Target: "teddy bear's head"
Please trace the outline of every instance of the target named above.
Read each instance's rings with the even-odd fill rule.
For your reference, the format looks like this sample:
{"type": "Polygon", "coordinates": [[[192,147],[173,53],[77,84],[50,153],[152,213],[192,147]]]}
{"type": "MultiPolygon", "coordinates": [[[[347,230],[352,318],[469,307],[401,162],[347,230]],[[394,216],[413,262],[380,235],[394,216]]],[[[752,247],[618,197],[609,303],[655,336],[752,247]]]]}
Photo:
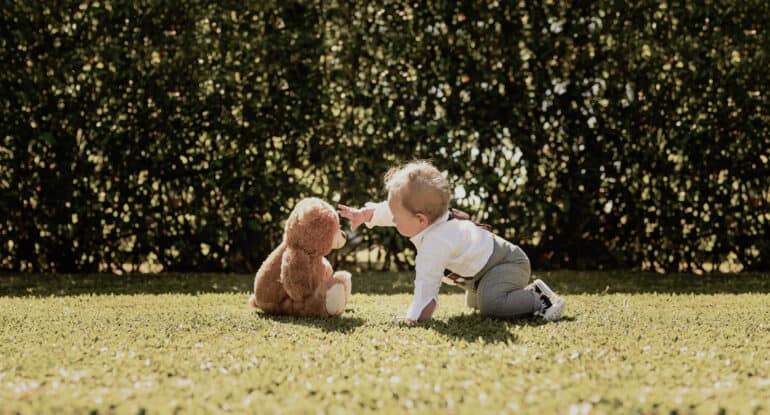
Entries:
{"type": "Polygon", "coordinates": [[[344,246],[346,239],[345,233],[341,230],[338,214],[329,204],[317,198],[305,198],[296,204],[287,221],[285,231],[286,242],[289,247],[300,249],[313,256],[326,256],[333,250],[344,246]]]}

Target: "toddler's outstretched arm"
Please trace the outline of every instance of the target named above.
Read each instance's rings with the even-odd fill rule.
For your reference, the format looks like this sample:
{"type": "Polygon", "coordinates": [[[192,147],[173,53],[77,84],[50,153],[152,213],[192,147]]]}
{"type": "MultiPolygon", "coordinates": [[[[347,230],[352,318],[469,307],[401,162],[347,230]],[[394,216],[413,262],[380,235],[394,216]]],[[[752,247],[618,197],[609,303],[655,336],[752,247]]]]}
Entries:
{"type": "Polygon", "coordinates": [[[374,207],[367,207],[359,209],[357,208],[352,208],[342,204],[338,204],[338,214],[343,217],[349,219],[351,222],[351,230],[354,231],[363,223],[371,221],[374,213],[375,209],[374,207]]]}

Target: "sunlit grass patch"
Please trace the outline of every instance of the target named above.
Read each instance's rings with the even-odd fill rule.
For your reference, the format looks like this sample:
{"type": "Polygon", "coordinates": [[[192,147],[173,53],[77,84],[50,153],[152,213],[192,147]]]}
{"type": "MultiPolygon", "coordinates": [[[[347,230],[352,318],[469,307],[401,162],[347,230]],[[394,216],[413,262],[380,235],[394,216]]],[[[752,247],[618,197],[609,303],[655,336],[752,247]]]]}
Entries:
{"type": "Polygon", "coordinates": [[[245,307],[251,276],[215,275],[148,276],[143,278],[86,276],[80,285],[76,277],[1,277],[0,287],[0,413],[117,412],[192,412],[317,413],[403,412],[408,411],[462,413],[705,413],[767,413],[770,390],[770,304],[765,275],[706,280],[681,275],[668,281],[637,275],[569,273],[542,274],[570,301],[564,321],[547,325],[535,319],[504,321],[485,319],[464,308],[462,293],[445,288],[435,321],[410,328],[394,325],[392,319],[409,305],[410,274],[369,274],[358,275],[354,282],[354,297],[343,317],[325,320],[268,316],[245,307]]]}

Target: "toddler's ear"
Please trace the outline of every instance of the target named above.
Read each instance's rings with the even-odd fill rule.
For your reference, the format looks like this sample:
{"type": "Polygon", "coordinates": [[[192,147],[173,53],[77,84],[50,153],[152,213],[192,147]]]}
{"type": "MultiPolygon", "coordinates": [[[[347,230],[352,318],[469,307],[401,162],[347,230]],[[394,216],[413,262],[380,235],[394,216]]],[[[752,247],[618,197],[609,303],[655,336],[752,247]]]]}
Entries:
{"type": "Polygon", "coordinates": [[[419,213],[417,213],[416,216],[417,217],[420,224],[426,226],[430,224],[430,222],[428,218],[425,214],[419,213]]]}

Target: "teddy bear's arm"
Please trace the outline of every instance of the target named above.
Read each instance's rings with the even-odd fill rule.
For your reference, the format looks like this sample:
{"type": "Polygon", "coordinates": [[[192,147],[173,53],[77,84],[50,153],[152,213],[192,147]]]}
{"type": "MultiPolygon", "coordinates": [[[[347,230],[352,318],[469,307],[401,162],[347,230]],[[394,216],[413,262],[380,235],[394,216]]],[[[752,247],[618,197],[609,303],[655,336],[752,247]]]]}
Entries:
{"type": "Polygon", "coordinates": [[[312,257],[300,250],[291,249],[287,249],[282,260],[281,273],[281,280],[285,290],[291,299],[295,301],[300,301],[314,294],[320,276],[324,269],[321,261],[312,261],[312,257]]]}
{"type": "Polygon", "coordinates": [[[322,270],[323,280],[326,280],[332,277],[334,271],[329,261],[324,257],[322,257],[322,270]]]}

